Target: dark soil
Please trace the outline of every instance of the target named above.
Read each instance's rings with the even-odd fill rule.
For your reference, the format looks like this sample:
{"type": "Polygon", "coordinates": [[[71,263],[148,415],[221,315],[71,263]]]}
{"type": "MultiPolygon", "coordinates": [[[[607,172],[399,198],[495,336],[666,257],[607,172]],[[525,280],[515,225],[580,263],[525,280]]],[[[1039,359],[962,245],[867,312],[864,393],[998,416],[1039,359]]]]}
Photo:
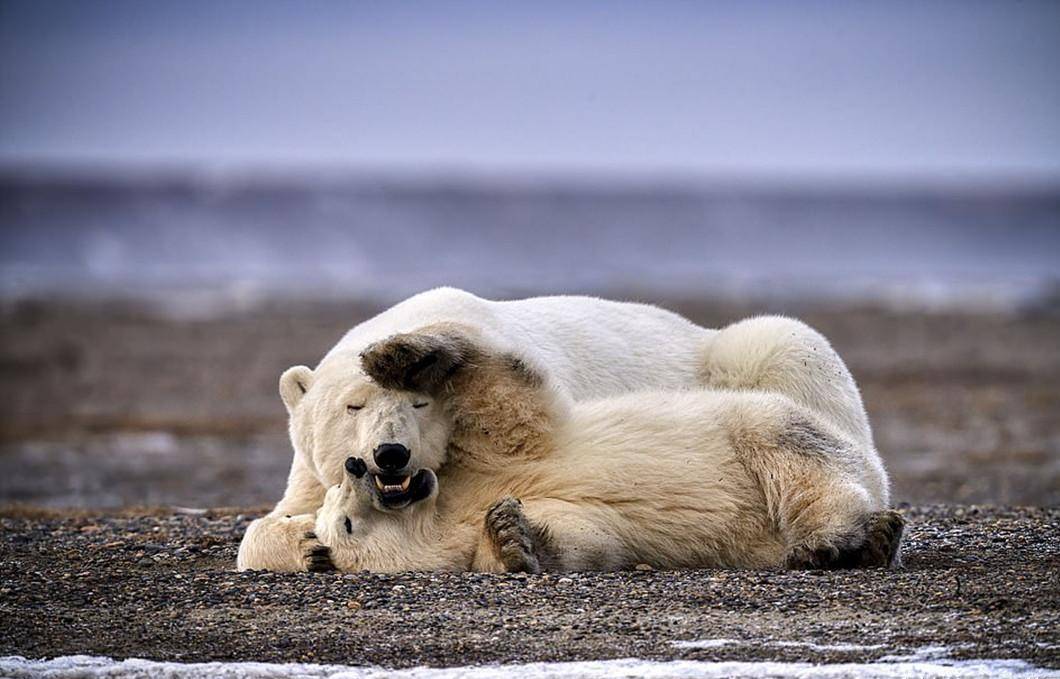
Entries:
{"type": "Polygon", "coordinates": [[[637,571],[533,576],[427,573],[389,575],[234,573],[237,544],[253,515],[221,510],[195,515],[155,511],[110,513],[9,510],[0,519],[0,655],[16,654],[34,658],[73,654],[193,661],[219,660],[308,661],[392,667],[635,657],[654,659],[868,661],[929,646],[947,646],[955,658],[1022,658],[1040,666],[1060,668],[1060,509],[971,506],[904,507],[908,523],[903,569],[891,571],[637,571]],[[713,638],[747,640],[747,644],[695,650],[675,647],[670,642],[713,638]],[[770,645],[771,640],[873,646],[862,650],[820,650],[802,646],[770,645]]]}

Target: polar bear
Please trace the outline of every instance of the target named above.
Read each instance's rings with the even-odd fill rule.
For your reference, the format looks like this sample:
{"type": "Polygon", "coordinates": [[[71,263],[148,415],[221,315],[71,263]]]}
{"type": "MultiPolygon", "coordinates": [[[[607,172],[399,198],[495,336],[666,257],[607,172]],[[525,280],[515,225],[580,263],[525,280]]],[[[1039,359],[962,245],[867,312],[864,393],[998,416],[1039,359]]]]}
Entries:
{"type": "MultiPolygon", "coordinates": [[[[438,468],[450,453],[446,415],[429,401],[410,401],[371,415],[374,425],[353,427],[351,417],[360,405],[350,398],[373,385],[362,369],[360,354],[371,342],[432,323],[458,322],[479,334],[483,342],[519,361],[559,397],[576,402],[652,388],[678,390],[704,386],[770,389],[796,380],[817,411],[851,437],[871,448],[871,432],[854,381],[838,359],[823,337],[796,320],[777,318],[754,318],[719,331],[701,328],[680,316],[651,306],[572,296],[546,297],[504,302],[488,301],[459,290],[444,288],[417,295],[350,330],[313,370],[302,365],[288,369],[280,378],[280,394],[290,416],[290,436],[295,453],[284,496],[270,514],[251,523],[241,543],[237,563],[238,569],[309,570],[329,568],[327,554],[312,530],[327,488],[342,482],[344,460],[352,453],[395,471],[403,467],[438,468]],[[816,380],[799,379],[812,372],[816,380]]],[[[397,491],[424,491],[420,479],[393,474],[397,491]]],[[[366,411],[358,422],[370,419],[366,411]]]]}
{"type": "MultiPolygon", "coordinates": [[[[657,568],[704,567],[823,567],[888,566],[896,564],[903,523],[899,514],[887,510],[887,480],[875,450],[824,417],[802,400],[817,377],[812,369],[788,384],[791,396],[776,391],[704,389],[646,391],[579,403],[571,402],[516,357],[489,345],[473,328],[441,323],[373,345],[363,355],[364,370],[377,382],[349,395],[360,404],[354,419],[367,417],[360,425],[372,430],[377,412],[392,421],[397,410],[429,400],[446,413],[452,459],[394,478],[356,456],[345,459],[346,478],[328,491],[314,530],[340,570],[479,570],[484,571],[613,570],[645,562],[657,568]]],[[[820,346],[828,362],[840,368],[838,356],[820,346]]],[[[762,365],[766,372],[784,371],[782,351],[779,365],[762,365]]]]}
{"type": "MultiPolygon", "coordinates": [[[[323,444],[329,430],[344,431],[345,406],[332,407],[348,391],[368,382],[361,369],[359,355],[369,343],[434,322],[460,322],[473,327],[549,379],[549,383],[574,401],[600,397],[648,387],[681,388],[694,386],[701,378],[705,356],[715,332],[695,325],[681,316],[649,305],[619,302],[579,296],[540,297],[514,301],[494,302],[457,289],[441,288],[415,295],[351,329],[325,356],[315,369],[299,365],[286,370],[280,378],[279,391],[290,416],[289,427],[294,456],[284,496],[269,514],[251,523],[240,545],[236,568],[293,571],[324,566],[326,558],[305,559],[304,552],[320,544],[311,535],[314,515],[322,503],[326,489],[340,481],[352,441],[333,447],[323,444]]],[[[431,408],[416,413],[424,423],[434,417],[431,408]]],[[[430,438],[435,430],[425,424],[423,437],[430,438]]],[[[362,458],[372,452],[361,450],[362,458]]]]}

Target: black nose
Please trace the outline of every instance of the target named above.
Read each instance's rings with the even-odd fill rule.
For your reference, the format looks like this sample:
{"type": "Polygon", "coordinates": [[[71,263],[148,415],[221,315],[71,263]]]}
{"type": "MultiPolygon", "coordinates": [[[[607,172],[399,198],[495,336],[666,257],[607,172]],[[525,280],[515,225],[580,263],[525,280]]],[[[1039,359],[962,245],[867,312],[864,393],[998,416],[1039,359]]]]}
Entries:
{"type": "Polygon", "coordinates": [[[373,453],[373,457],[380,470],[386,472],[394,472],[402,470],[408,463],[410,459],[410,451],[403,445],[394,443],[380,444],[373,453]]]}

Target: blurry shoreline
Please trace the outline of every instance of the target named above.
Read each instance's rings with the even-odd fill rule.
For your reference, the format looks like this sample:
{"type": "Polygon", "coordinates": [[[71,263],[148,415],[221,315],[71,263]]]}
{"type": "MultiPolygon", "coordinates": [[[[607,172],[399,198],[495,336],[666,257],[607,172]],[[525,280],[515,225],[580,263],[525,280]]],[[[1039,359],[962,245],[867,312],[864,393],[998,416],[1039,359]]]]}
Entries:
{"type": "Polygon", "coordinates": [[[280,302],[390,304],[424,289],[451,284],[493,299],[564,293],[631,299],[705,299],[768,307],[864,306],[921,311],[1056,312],[1060,305],[1060,181],[970,178],[894,181],[649,175],[621,177],[589,174],[515,174],[310,170],[259,170],[9,165],[0,169],[0,302],[70,298],[79,303],[141,302],[180,316],[200,316],[280,302]]]}
{"type": "Polygon", "coordinates": [[[710,169],[612,169],[590,166],[519,166],[430,163],[383,165],[312,162],[196,162],[73,160],[52,161],[42,158],[22,159],[0,158],[0,185],[29,186],[59,186],[187,189],[207,187],[230,190],[253,188],[268,191],[286,188],[309,190],[361,187],[366,189],[460,191],[536,191],[554,193],[648,193],[757,192],[777,195],[800,193],[866,195],[909,194],[920,195],[945,194],[986,197],[1003,195],[1048,198],[1060,192],[1060,174],[1050,170],[1015,172],[977,170],[957,167],[895,172],[777,170],[773,172],[725,167],[710,169]]]}

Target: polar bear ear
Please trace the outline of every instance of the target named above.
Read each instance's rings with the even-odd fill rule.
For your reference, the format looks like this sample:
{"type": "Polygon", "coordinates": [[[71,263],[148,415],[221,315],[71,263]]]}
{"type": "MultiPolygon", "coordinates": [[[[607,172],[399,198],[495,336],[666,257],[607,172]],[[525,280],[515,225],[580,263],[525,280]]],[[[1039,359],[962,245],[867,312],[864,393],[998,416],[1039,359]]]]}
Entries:
{"type": "Polygon", "coordinates": [[[282,399],[289,413],[293,411],[311,385],[313,374],[311,369],[303,365],[298,365],[287,369],[282,373],[279,383],[279,391],[282,399]]]}

